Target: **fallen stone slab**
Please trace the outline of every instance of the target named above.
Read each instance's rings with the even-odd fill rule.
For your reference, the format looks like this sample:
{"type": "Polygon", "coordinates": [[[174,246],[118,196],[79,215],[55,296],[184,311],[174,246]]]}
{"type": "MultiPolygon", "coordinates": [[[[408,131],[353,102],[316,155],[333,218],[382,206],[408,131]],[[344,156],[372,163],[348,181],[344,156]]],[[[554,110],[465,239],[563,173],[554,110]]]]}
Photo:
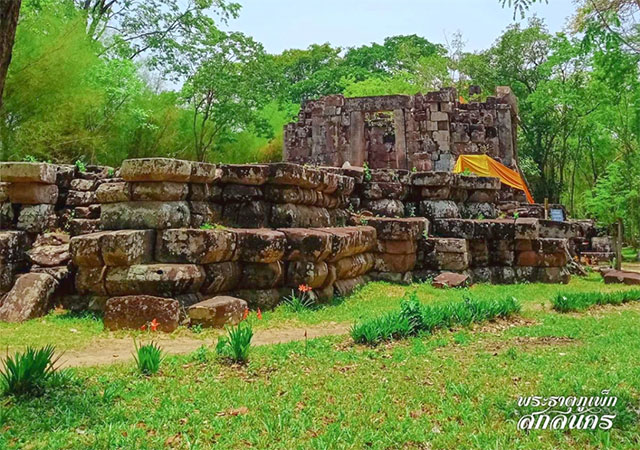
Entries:
{"type": "Polygon", "coordinates": [[[138,329],[147,325],[154,320],[158,323],[158,330],[169,333],[174,331],[179,326],[180,312],[180,305],[177,300],[146,295],[135,295],[131,296],[114,297],[107,300],[104,313],[104,325],[106,329],[113,331],[121,329],[138,329]]]}
{"type": "Polygon", "coordinates": [[[101,218],[102,228],[106,230],[133,229],[161,229],[189,227],[190,223],[190,212],[188,203],[183,201],[169,202],[149,201],[151,202],[133,202],[111,203],[102,205],[101,212],[101,218]]]}
{"type": "Polygon", "coordinates": [[[192,264],[149,264],[147,265],[135,265],[127,267],[108,267],[105,279],[105,287],[108,294],[112,296],[135,295],[147,294],[163,297],[173,297],[177,295],[192,293],[198,293],[205,279],[204,269],[200,266],[192,264]]]}
{"type": "Polygon", "coordinates": [[[171,229],[159,231],[156,244],[156,259],[161,262],[174,263],[185,263],[208,264],[232,260],[236,247],[236,236],[233,232],[225,230],[183,229],[171,229]]]}
{"type": "Polygon", "coordinates": [[[12,183],[9,185],[8,192],[9,198],[12,203],[23,204],[56,204],[58,197],[58,186],[54,184],[22,183],[12,183]]]}
{"type": "Polygon", "coordinates": [[[27,252],[30,261],[34,264],[47,267],[58,266],[65,264],[71,259],[69,248],[69,244],[63,244],[59,245],[45,245],[35,246],[27,252]]]}
{"type": "Polygon", "coordinates": [[[203,327],[222,328],[226,325],[236,325],[242,321],[245,310],[249,308],[246,301],[235,297],[227,296],[217,296],[212,298],[204,300],[189,307],[187,311],[191,325],[198,325],[203,327]]]}
{"type": "Polygon", "coordinates": [[[437,276],[433,280],[432,285],[437,288],[441,288],[450,287],[450,288],[467,287],[470,283],[470,279],[469,275],[465,274],[456,273],[450,272],[444,272],[437,276]]]}
{"type": "Polygon", "coordinates": [[[602,274],[605,284],[609,284],[620,283],[628,285],[640,285],[640,273],[622,270],[610,270],[602,274]]]}
{"type": "Polygon", "coordinates": [[[126,181],[164,181],[187,182],[190,180],[192,169],[191,162],[181,160],[166,158],[141,158],[139,159],[130,159],[123,161],[120,171],[120,176],[126,181]]]}
{"type": "Polygon", "coordinates": [[[19,183],[33,183],[56,184],[56,166],[51,164],[45,163],[15,162],[5,162],[0,164],[0,181],[4,182],[19,183]]]}
{"type": "Polygon", "coordinates": [[[0,321],[11,322],[20,322],[45,315],[52,306],[52,298],[59,284],[54,277],[44,273],[29,273],[18,277],[13,287],[5,296],[0,307],[0,321]]]}

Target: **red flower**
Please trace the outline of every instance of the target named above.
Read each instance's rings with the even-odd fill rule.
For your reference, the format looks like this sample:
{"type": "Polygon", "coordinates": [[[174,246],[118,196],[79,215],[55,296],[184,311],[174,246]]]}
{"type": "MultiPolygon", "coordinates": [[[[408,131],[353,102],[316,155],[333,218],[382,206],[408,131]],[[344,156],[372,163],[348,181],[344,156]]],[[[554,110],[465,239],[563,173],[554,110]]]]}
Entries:
{"type": "Polygon", "coordinates": [[[262,318],[262,314],[260,308],[258,308],[257,313],[257,317],[260,321],[262,318]]]}
{"type": "Polygon", "coordinates": [[[247,308],[245,308],[243,315],[242,320],[246,320],[249,314],[249,309],[247,308]]]}
{"type": "Polygon", "coordinates": [[[299,285],[298,290],[303,293],[304,293],[308,292],[312,290],[312,287],[309,286],[304,284],[300,284],[302,285],[299,285]]]}
{"type": "Polygon", "coordinates": [[[147,327],[147,325],[145,324],[141,326],[140,329],[140,330],[145,331],[147,327]]]}
{"type": "Polygon", "coordinates": [[[151,331],[157,331],[158,326],[160,325],[155,318],[154,318],[150,324],[151,331]]]}

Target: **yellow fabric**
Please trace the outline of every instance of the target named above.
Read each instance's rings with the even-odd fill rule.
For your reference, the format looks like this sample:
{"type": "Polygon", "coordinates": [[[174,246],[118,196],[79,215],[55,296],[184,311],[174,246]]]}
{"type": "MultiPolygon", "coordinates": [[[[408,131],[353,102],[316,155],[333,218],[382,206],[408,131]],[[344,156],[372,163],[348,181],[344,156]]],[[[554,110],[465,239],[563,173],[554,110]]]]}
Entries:
{"type": "Polygon", "coordinates": [[[454,173],[460,173],[467,170],[481,176],[497,177],[505,184],[525,192],[527,200],[531,203],[535,203],[524,181],[518,172],[512,170],[495,160],[486,155],[460,155],[453,170],[454,173]]]}

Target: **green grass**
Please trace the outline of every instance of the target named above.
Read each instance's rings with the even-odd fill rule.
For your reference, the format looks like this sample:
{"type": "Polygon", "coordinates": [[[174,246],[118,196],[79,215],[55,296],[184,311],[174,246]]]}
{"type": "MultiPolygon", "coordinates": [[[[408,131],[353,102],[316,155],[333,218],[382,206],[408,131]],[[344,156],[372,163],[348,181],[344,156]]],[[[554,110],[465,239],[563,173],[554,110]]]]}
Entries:
{"type": "Polygon", "coordinates": [[[639,448],[640,434],[636,413],[640,384],[636,350],[640,345],[640,309],[631,304],[604,315],[561,315],[549,310],[539,314],[536,322],[510,326],[506,323],[491,323],[480,328],[439,332],[429,337],[416,337],[373,348],[355,345],[345,336],[254,348],[247,366],[229,366],[205,355],[202,349],[190,356],[168,357],[156,376],[149,378],[139,377],[133,364],[78,370],[77,377],[84,380],[80,385],[54,391],[34,400],[9,399],[0,412],[0,448],[48,449],[53,448],[195,448],[311,448],[554,449],[639,448]],[[618,416],[612,431],[535,431],[528,434],[515,430],[519,414],[516,398],[521,395],[595,395],[606,388],[619,398],[618,416]]]}
{"type": "MultiPolygon", "coordinates": [[[[320,325],[327,322],[348,323],[370,319],[398,309],[403,297],[408,293],[415,291],[422,302],[428,303],[461,300],[466,296],[482,299],[514,297],[521,301],[525,312],[535,314],[551,307],[550,301],[559,293],[604,292],[631,290],[633,286],[605,285],[597,273],[585,278],[573,277],[569,285],[525,284],[499,286],[480,284],[467,289],[436,289],[427,284],[418,284],[403,286],[380,282],[371,283],[363,287],[346,299],[337,299],[330,306],[296,312],[282,304],[273,311],[263,311],[263,320],[252,320],[253,330],[320,325]]],[[[100,318],[90,314],[82,315],[54,312],[45,317],[28,321],[20,324],[0,322],[0,348],[13,350],[22,349],[27,345],[38,346],[54,343],[59,350],[65,350],[89,347],[97,340],[115,337],[128,338],[148,337],[146,333],[138,331],[123,331],[112,333],[105,331],[100,318]]],[[[220,330],[203,329],[196,332],[182,327],[169,337],[188,337],[208,342],[222,334],[220,330]]]]}
{"type": "Polygon", "coordinates": [[[595,305],[604,305],[608,304],[617,305],[640,300],[640,290],[632,290],[613,292],[606,292],[574,293],[570,294],[562,293],[557,294],[552,301],[554,310],[561,312],[581,311],[595,305]]]}

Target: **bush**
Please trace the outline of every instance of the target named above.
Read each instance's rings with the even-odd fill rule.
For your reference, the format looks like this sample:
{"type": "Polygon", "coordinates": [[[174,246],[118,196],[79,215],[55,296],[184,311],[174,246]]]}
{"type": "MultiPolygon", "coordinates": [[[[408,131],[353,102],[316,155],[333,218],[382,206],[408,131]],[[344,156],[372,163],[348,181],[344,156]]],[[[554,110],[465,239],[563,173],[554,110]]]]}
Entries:
{"type": "Polygon", "coordinates": [[[4,384],[4,393],[12,395],[24,395],[28,394],[35,395],[41,394],[49,382],[55,382],[56,385],[61,384],[62,377],[58,374],[55,365],[59,357],[54,358],[55,347],[49,345],[45,347],[37,349],[28,346],[25,352],[17,352],[12,356],[7,356],[3,369],[0,373],[4,384]]]}
{"type": "Polygon", "coordinates": [[[163,351],[156,343],[152,342],[141,346],[136,345],[136,353],[134,354],[134,358],[139,371],[145,375],[151,375],[157,373],[161,364],[164,359],[163,351]]]}
{"type": "Polygon", "coordinates": [[[397,339],[420,333],[431,333],[438,329],[449,328],[456,325],[467,326],[475,322],[481,322],[498,318],[506,318],[520,311],[521,306],[517,300],[513,297],[501,300],[482,300],[466,298],[461,302],[452,302],[434,305],[424,305],[419,302],[416,293],[411,293],[408,299],[403,300],[400,311],[396,313],[391,313],[381,317],[354,324],[350,332],[355,342],[375,345],[381,342],[393,339],[397,339]]]}
{"type": "Polygon", "coordinates": [[[632,301],[640,300],[640,290],[632,290],[628,291],[622,291],[606,293],[597,292],[585,293],[572,293],[558,294],[552,301],[553,307],[556,311],[564,313],[568,312],[584,310],[594,305],[600,305],[609,304],[618,305],[632,301]]]}
{"type": "Polygon", "coordinates": [[[247,322],[241,322],[238,326],[232,327],[227,327],[227,336],[219,339],[216,349],[218,355],[229,359],[234,362],[241,363],[245,363],[248,359],[248,355],[253,335],[253,331],[251,325],[247,322]]]}

